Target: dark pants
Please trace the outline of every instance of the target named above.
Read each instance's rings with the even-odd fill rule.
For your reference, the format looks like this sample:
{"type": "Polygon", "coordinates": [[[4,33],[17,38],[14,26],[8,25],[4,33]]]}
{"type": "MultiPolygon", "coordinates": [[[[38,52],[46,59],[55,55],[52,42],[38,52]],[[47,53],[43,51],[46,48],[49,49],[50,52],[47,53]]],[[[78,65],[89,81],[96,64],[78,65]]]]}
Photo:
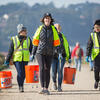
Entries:
{"type": "Polygon", "coordinates": [[[95,81],[98,82],[99,82],[100,78],[100,74],[99,76],[100,72],[100,54],[95,58],[94,63],[94,73],[95,81]]]}
{"type": "Polygon", "coordinates": [[[98,82],[99,82],[100,78],[100,68],[99,68],[95,66],[94,69],[94,73],[95,81],[98,82]]]}
{"type": "Polygon", "coordinates": [[[43,87],[48,88],[50,81],[50,70],[51,66],[52,56],[46,55],[37,54],[36,57],[37,55],[38,64],[39,62],[40,72],[40,79],[41,87],[43,88],[45,88],[43,87]]]}
{"type": "Polygon", "coordinates": [[[16,66],[17,74],[17,80],[19,88],[21,85],[22,87],[25,79],[25,65],[29,64],[28,63],[28,62],[21,61],[23,62],[14,62],[15,68],[16,66]]]}

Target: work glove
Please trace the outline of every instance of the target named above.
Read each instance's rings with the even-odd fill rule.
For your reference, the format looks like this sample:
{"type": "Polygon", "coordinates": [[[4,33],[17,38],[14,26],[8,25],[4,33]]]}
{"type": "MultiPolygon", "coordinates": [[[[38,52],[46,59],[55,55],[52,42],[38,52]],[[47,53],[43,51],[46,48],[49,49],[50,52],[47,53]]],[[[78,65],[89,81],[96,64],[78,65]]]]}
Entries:
{"type": "Polygon", "coordinates": [[[89,56],[86,56],[85,61],[88,62],[89,62],[89,56]]]}
{"type": "Polygon", "coordinates": [[[59,53],[59,57],[57,58],[62,59],[63,58],[61,53],[59,53]]]}
{"type": "Polygon", "coordinates": [[[69,59],[68,61],[69,65],[71,63],[71,59],[69,59]]]}
{"type": "Polygon", "coordinates": [[[9,66],[9,62],[7,61],[6,60],[2,66],[10,67],[9,66]]]}
{"type": "Polygon", "coordinates": [[[34,59],[34,55],[30,56],[30,60],[32,63],[34,59]]]}

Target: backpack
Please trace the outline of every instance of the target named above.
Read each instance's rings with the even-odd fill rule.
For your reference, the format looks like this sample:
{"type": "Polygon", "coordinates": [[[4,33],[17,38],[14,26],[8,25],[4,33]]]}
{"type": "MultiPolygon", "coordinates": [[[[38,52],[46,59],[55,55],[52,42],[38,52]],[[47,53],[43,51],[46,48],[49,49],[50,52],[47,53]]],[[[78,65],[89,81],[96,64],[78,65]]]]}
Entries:
{"type": "Polygon", "coordinates": [[[77,58],[81,57],[81,53],[82,49],[79,47],[78,49],[77,47],[76,53],[76,57],[79,57],[77,58]]]}

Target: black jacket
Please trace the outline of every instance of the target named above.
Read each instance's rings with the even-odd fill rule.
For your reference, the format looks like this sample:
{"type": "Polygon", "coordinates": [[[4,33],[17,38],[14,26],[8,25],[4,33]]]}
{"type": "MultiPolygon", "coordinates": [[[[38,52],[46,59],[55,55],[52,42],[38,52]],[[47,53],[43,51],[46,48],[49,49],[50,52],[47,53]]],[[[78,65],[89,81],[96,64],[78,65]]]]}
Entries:
{"type": "MultiPolygon", "coordinates": [[[[6,60],[8,62],[9,62],[13,54],[14,50],[14,44],[12,39],[9,47],[8,54],[6,60]]],[[[29,50],[31,55],[32,50],[32,46],[33,48],[31,38],[30,41],[30,45],[29,50]]],[[[21,42],[23,38],[23,37],[18,35],[18,37],[20,41],[21,42]]]]}
{"type": "MultiPolygon", "coordinates": [[[[87,45],[86,52],[86,56],[91,56],[93,45],[93,41],[91,35],[90,35],[87,45]]],[[[98,66],[97,67],[99,66],[100,68],[100,52],[96,58],[95,58],[94,62],[94,66],[98,66]]],[[[99,44],[100,46],[100,32],[96,34],[98,35],[97,36],[99,44]]]]}
{"type": "Polygon", "coordinates": [[[44,55],[48,55],[52,56],[53,54],[53,48],[54,50],[53,43],[54,39],[53,38],[53,31],[51,26],[46,27],[48,26],[43,26],[43,27],[40,33],[39,44],[37,48],[37,46],[33,46],[33,55],[35,55],[37,53],[44,55]]]}

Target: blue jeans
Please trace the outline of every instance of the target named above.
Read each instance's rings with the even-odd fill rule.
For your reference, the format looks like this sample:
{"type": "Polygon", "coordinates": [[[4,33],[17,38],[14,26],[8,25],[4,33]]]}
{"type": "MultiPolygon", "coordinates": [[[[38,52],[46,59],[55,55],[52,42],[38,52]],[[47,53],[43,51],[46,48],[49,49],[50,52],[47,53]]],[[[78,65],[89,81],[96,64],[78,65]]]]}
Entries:
{"type": "Polygon", "coordinates": [[[81,57],[79,58],[74,57],[76,58],[74,58],[75,64],[75,68],[78,69],[78,67],[80,72],[81,70],[81,57]]]}
{"type": "Polygon", "coordinates": [[[65,62],[65,58],[62,58],[61,60],[61,64],[60,61],[57,59],[53,59],[52,64],[52,78],[54,83],[56,83],[57,72],[58,74],[58,85],[61,86],[63,77],[63,69],[65,62]]]}
{"type": "Polygon", "coordinates": [[[21,61],[23,62],[14,62],[15,68],[16,66],[17,74],[17,81],[20,88],[21,85],[22,87],[25,79],[25,65],[29,64],[28,63],[28,62],[21,61]]]}

